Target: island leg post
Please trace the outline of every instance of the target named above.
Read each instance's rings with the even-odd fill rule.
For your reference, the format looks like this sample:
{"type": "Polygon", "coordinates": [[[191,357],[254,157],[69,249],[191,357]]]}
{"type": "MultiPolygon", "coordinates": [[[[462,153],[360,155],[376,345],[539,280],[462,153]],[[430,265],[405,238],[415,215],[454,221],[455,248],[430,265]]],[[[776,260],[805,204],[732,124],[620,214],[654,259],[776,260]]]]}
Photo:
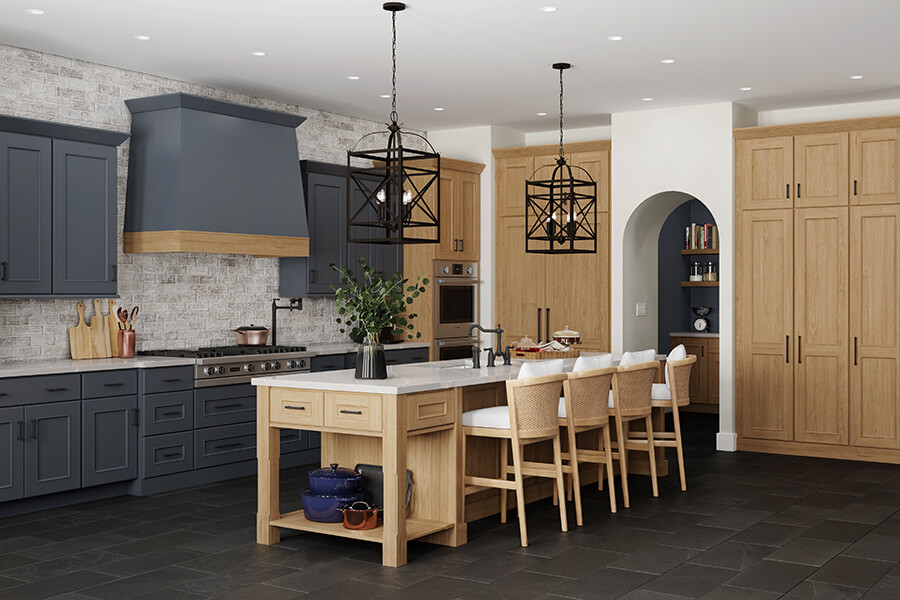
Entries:
{"type": "Polygon", "coordinates": [[[407,561],[406,516],[407,508],[406,504],[407,436],[406,402],[393,395],[386,395],[382,397],[384,418],[383,427],[382,452],[384,487],[384,515],[382,547],[383,553],[382,563],[386,566],[397,567],[405,565],[407,561]]]}
{"type": "Polygon", "coordinates": [[[280,542],[280,529],[270,525],[271,520],[280,518],[279,497],[280,484],[279,469],[280,447],[280,429],[270,427],[269,418],[269,387],[259,386],[257,390],[257,439],[258,485],[257,544],[271,545],[280,542]]]}

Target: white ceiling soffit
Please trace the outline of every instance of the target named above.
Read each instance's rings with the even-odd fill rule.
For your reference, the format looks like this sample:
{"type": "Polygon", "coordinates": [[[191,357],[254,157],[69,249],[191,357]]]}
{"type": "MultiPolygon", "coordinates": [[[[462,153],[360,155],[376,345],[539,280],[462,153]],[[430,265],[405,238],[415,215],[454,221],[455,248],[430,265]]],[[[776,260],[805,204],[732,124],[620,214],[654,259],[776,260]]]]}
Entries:
{"type": "MultiPolygon", "coordinates": [[[[411,127],[432,130],[484,125],[505,126],[528,132],[558,128],[558,74],[550,64],[564,60],[574,65],[565,75],[565,128],[608,125],[610,113],[734,100],[758,111],[900,97],[900,38],[895,30],[900,19],[900,1],[884,0],[411,0],[406,11],[398,13],[398,110],[401,122],[411,127]],[[557,8],[553,13],[540,10],[548,4],[557,8]]],[[[150,1],[76,0],[3,0],[0,4],[0,43],[259,95],[319,109],[386,121],[391,101],[378,96],[390,93],[390,17],[379,0],[156,0],[150,1]]]]}

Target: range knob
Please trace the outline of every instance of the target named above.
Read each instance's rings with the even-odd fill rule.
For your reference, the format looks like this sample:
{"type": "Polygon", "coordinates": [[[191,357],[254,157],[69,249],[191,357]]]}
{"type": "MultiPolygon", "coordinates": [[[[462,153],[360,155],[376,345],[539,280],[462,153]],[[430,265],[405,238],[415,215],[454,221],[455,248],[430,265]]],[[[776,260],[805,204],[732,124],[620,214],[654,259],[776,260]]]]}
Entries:
{"type": "Polygon", "coordinates": [[[294,360],[291,360],[287,361],[287,368],[292,369],[296,368],[297,366],[297,362],[294,360]]]}
{"type": "Polygon", "coordinates": [[[211,376],[215,374],[215,368],[211,366],[210,367],[206,367],[203,372],[208,376],[211,376]]]}
{"type": "Polygon", "coordinates": [[[266,362],[262,364],[261,367],[264,370],[262,371],[266,371],[270,370],[271,366],[270,363],[266,362]]]}
{"type": "Polygon", "coordinates": [[[281,364],[279,361],[275,361],[272,366],[274,370],[277,370],[281,368],[281,364]]]}
{"type": "Polygon", "coordinates": [[[442,267],[442,272],[445,274],[449,274],[450,272],[450,270],[449,266],[446,266],[442,267]]]}
{"type": "Polygon", "coordinates": [[[223,375],[225,371],[224,368],[224,366],[217,366],[215,369],[215,373],[218,375],[223,375]]]}
{"type": "Polygon", "coordinates": [[[471,266],[466,268],[466,274],[471,275],[473,274],[473,266],[472,268],[471,266]]]}
{"type": "Polygon", "coordinates": [[[248,363],[244,365],[243,370],[248,373],[252,373],[254,369],[254,365],[252,363],[248,363]]]}

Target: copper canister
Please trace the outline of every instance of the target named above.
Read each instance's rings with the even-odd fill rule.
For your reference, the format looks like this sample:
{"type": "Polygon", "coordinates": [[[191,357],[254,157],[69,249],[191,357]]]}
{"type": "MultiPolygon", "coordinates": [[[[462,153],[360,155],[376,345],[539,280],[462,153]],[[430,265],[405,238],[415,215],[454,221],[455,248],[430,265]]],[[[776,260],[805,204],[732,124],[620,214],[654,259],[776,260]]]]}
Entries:
{"type": "Polygon", "coordinates": [[[127,330],[119,330],[117,340],[118,349],[120,358],[133,358],[135,353],[136,333],[132,328],[127,330]]]}

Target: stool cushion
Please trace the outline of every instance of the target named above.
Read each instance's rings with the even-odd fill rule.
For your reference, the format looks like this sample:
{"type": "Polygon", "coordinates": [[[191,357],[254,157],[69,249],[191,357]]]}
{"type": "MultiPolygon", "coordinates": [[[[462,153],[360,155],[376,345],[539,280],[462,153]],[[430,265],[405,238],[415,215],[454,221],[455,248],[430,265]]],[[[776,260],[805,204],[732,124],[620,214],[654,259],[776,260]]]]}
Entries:
{"type": "Polygon", "coordinates": [[[528,360],[522,366],[518,374],[518,379],[523,379],[547,375],[563,373],[564,359],[554,359],[552,360],[528,360]]]}
{"type": "Polygon", "coordinates": [[[645,350],[632,352],[630,351],[624,353],[620,361],[620,366],[624,366],[652,361],[656,360],[656,349],[649,349],[645,350]]]}
{"type": "Polygon", "coordinates": [[[462,416],[462,422],[463,426],[472,427],[478,427],[496,429],[510,429],[509,411],[509,407],[504,405],[473,410],[464,412],[462,416]]]}
{"type": "Polygon", "coordinates": [[[613,392],[611,389],[609,393],[608,408],[613,410],[614,406],[614,397],[613,392]]]}
{"type": "Polygon", "coordinates": [[[669,389],[665,384],[657,383],[653,383],[651,391],[651,400],[671,400],[671,394],[669,389]]]}
{"type": "Polygon", "coordinates": [[[558,418],[566,418],[567,413],[566,412],[565,398],[561,397],[559,400],[558,411],[558,418]]]}
{"type": "Polygon", "coordinates": [[[667,366],[665,370],[665,385],[668,391],[670,389],[668,362],[675,360],[683,360],[687,358],[686,350],[683,344],[680,344],[671,350],[667,357],[667,366]]]}
{"type": "Polygon", "coordinates": [[[584,355],[580,356],[576,359],[573,371],[574,372],[599,369],[613,366],[613,355],[610,353],[602,353],[604,354],[588,355],[584,355]]]}

